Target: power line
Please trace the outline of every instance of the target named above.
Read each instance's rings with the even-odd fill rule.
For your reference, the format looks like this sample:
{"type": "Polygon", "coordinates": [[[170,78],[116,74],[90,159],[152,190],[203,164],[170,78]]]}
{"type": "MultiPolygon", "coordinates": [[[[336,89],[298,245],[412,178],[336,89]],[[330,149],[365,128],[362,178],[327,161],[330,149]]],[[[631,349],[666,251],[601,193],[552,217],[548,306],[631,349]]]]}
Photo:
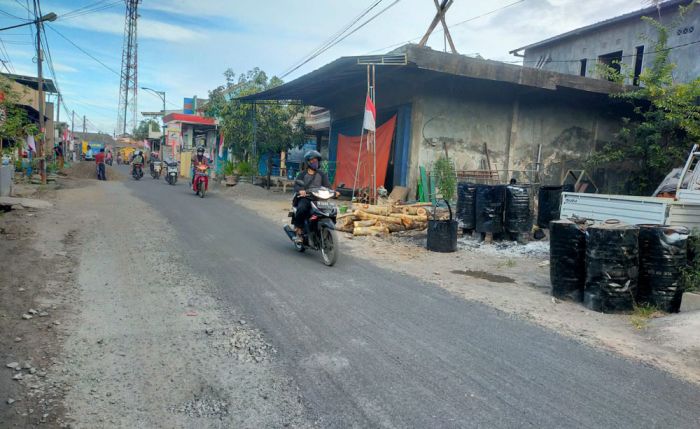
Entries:
{"type": "Polygon", "coordinates": [[[284,73],[287,73],[291,69],[300,63],[316,54],[331,43],[338,39],[341,35],[347,31],[368,13],[381,3],[384,0],[377,0],[367,8],[345,25],[342,29],[335,33],[328,39],[309,53],[289,67],[284,73]]]}
{"type": "Polygon", "coordinates": [[[344,40],[368,24],[388,10],[392,7],[396,5],[401,0],[396,0],[390,4],[386,7],[372,16],[356,27],[350,32],[346,34],[321,50],[303,62],[281,76],[282,79],[287,76],[301,67],[314,59],[331,48],[344,40]]]}
{"type": "Polygon", "coordinates": [[[110,0],[103,0],[95,3],[90,7],[86,6],[67,13],[61,16],[61,20],[68,20],[94,13],[96,13],[113,7],[120,4],[123,4],[123,0],[113,0],[109,3],[106,2],[110,0]]]}
{"type": "MultiPolygon", "coordinates": [[[[644,52],[644,54],[652,54],[664,52],[700,43],[700,40],[690,42],[660,49],[653,51],[644,52]]],[[[580,59],[558,60],[552,60],[546,61],[545,59],[544,64],[555,63],[579,63],[584,60],[598,61],[598,58],[578,58],[580,59]]],[[[516,63],[535,62],[539,62],[543,61],[540,57],[539,59],[527,60],[517,60],[508,63],[518,64],[516,63]]],[[[621,55],[620,58],[629,58],[636,57],[636,54],[629,54],[625,55],[621,55]]]]}
{"type": "MultiPolygon", "coordinates": [[[[453,24],[448,26],[449,29],[490,15],[519,4],[527,0],[518,0],[513,2],[492,10],[476,16],[471,17],[467,19],[453,24]]],[[[402,46],[413,41],[421,39],[424,35],[418,35],[418,36],[402,42],[397,43],[378,49],[369,52],[370,54],[378,52],[383,52],[389,49],[397,47],[402,46]]],[[[443,28],[435,29],[435,33],[444,32],[443,28]]]]}
{"type": "Polygon", "coordinates": [[[120,73],[103,62],[91,54],[64,35],[54,27],[49,25],[48,28],[57,33],[61,37],[67,41],[76,48],[89,57],[98,63],[111,72],[120,77],[120,73]]]}

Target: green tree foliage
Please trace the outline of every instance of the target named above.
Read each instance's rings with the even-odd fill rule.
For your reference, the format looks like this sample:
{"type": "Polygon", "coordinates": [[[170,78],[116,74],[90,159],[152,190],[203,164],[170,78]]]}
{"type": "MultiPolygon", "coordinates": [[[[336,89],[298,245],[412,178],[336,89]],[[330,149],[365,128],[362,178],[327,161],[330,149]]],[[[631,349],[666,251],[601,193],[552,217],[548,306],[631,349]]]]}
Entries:
{"type": "MultiPolygon", "coordinates": [[[[589,162],[593,167],[606,167],[610,169],[632,165],[633,169],[625,186],[632,194],[649,195],[672,168],[682,166],[692,145],[700,142],[700,77],[689,83],[674,83],[673,72],[675,65],[669,62],[669,55],[671,51],[667,45],[669,29],[654,19],[644,18],[657,32],[657,37],[651,50],[654,55],[652,64],[642,72],[639,78],[640,86],[637,90],[627,90],[612,96],[632,104],[635,116],[631,118],[625,118],[623,127],[616,142],[608,145],[594,155],[589,162]]],[[[683,18],[688,9],[680,8],[679,20],[683,18]]]]}
{"type": "Polygon", "coordinates": [[[18,105],[21,94],[14,90],[11,81],[3,76],[0,76],[0,94],[2,94],[0,104],[0,140],[6,142],[7,149],[12,149],[23,142],[28,134],[35,135],[39,134],[39,128],[29,118],[26,111],[18,105]]]}
{"type": "Polygon", "coordinates": [[[154,131],[160,131],[160,126],[158,122],[152,119],[148,119],[146,120],[142,120],[132,133],[135,139],[140,140],[147,139],[149,134],[149,128],[154,131]]]}
{"type": "Polygon", "coordinates": [[[457,178],[455,168],[453,162],[446,156],[442,156],[435,161],[432,174],[435,178],[437,188],[439,192],[439,197],[443,199],[447,205],[450,215],[451,220],[453,216],[450,201],[454,201],[457,188],[457,178]]]}
{"type": "Polygon", "coordinates": [[[304,128],[303,107],[297,105],[281,104],[259,104],[254,107],[251,103],[244,103],[237,98],[267,90],[284,83],[277,77],[268,78],[267,74],[258,67],[238,76],[230,69],[224,71],[225,83],[210,92],[206,111],[206,115],[219,118],[227,147],[233,151],[234,156],[241,160],[249,160],[254,136],[253,127],[253,114],[257,123],[257,143],[258,153],[276,153],[303,144],[304,128]]]}

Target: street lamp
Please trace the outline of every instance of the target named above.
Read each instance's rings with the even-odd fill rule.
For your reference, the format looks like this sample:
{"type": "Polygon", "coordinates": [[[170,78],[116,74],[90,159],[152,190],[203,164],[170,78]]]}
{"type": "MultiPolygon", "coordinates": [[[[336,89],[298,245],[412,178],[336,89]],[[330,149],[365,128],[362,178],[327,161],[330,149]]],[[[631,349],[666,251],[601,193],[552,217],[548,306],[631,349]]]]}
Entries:
{"type": "Polygon", "coordinates": [[[164,120],[166,112],[166,95],[165,91],[159,91],[151,88],[145,87],[141,87],[142,90],[145,90],[155,94],[161,98],[163,102],[163,107],[162,122],[163,120],[162,128],[162,132],[163,140],[160,146],[161,160],[162,158],[163,150],[163,146],[166,141],[166,128],[164,120]]]}
{"type": "Polygon", "coordinates": [[[2,28],[0,28],[0,31],[2,31],[20,27],[23,26],[30,25],[34,25],[43,22],[52,22],[56,20],[57,19],[57,15],[55,13],[51,12],[47,14],[42,16],[35,20],[16,25],[8,27],[2,28]]]}

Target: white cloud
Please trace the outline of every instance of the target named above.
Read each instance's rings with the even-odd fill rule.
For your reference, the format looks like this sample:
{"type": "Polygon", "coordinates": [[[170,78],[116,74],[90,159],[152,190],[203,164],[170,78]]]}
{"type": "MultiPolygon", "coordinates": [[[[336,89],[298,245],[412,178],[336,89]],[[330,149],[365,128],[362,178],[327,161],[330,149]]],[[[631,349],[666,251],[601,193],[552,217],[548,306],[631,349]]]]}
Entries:
{"type": "MultiPolygon", "coordinates": [[[[202,38],[202,34],[185,27],[152,19],[140,18],[138,21],[138,35],[139,39],[150,39],[177,42],[185,40],[194,40],[202,38]]],[[[55,24],[77,28],[90,31],[113,34],[121,36],[124,32],[124,18],[123,14],[104,12],[100,12],[87,15],[78,19],[57,20],[55,24]]]]}

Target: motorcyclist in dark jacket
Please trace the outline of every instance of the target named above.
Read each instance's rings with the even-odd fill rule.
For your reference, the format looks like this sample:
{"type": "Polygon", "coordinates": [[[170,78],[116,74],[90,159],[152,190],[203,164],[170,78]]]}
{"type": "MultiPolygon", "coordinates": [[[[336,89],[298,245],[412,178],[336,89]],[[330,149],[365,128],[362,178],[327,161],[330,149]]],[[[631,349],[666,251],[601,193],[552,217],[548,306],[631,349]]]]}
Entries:
{"type": "Polygon", "coordinates": [[[297,236],[297,240],[302,240],[302,237],[304,224],[311,214],[311,203],[309,199],[305,198],[309,189],[323,187],[330,188],[331,186],[328,176],[325,172],[319,170],[322,157],[318,151],[310,150],[304,155],[305,167],[297,176],[295,181],[294,190],[298,197],[296,200],[296,212],[293,221],[297,236]]]}

